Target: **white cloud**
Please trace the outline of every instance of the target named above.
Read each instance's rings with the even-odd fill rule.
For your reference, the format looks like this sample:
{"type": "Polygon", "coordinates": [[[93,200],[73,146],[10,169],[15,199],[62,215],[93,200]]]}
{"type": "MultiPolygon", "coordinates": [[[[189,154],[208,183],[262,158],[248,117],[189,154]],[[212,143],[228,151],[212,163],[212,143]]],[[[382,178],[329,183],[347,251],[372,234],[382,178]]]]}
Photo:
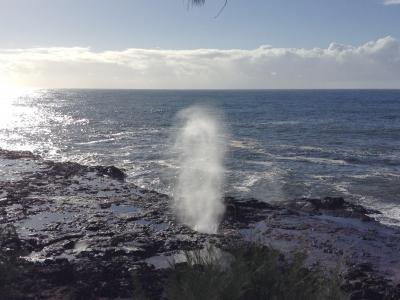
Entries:
{"type": "Polygon", "coordinates": [[[384,4],[387,5],[398,5],[400,4],[400,0],[384,0],[384,4]]]}
{"type": "Polygon", "coordinates": [[[128,49],[121,51],[110,51],[96,52],[88,48],[41,48],[19,49],[0,49],[0,81],[27,86],[42,87],[134,88],[400,88],[400,42],[391,37],[386,37],[357,47],[333,43],[326,49],[278,48],[264,46],[251,50],[232,49],[228,50],[208,49],[186,50],[128,49]]]}

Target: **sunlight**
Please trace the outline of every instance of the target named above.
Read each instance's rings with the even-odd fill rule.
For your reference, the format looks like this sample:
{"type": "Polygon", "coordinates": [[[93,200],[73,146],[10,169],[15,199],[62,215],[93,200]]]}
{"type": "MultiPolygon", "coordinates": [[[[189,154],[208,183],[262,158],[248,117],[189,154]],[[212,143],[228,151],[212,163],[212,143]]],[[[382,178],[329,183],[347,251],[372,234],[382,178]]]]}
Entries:
{"type": "Polygon", "coordinates": [[[16,99],[21,96],[30,92],[32,90],[30,89],[16,86],[12,85],[8,85],[0,83],[0,95],[1,107],[3,107],[3,102],[9,102],[16,99]]]}
{"type": "Polygon", "coordinates": [[[8,85],[0,83],[0,129],[8,127],[13,123],[15,126],[16,120],[15,116],[17,111],[15,104],[21,96],[27,95],[32,93],[32,89],[25,88],[12,85],[8,85]]]}

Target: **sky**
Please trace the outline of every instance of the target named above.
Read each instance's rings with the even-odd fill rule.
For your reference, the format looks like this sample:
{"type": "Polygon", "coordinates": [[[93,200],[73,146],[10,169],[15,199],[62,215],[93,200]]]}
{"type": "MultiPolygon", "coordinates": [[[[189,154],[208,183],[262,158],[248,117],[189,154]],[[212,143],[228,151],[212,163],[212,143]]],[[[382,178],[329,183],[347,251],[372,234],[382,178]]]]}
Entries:
{"type": "Polygon", "coordinates": [[[208,0],[204,7],[193,8],[184,0],[0,0],[0,87],[15,86],[60,88],[229,88],[400,88],[400,0],[230,0],[222,13],[216,17],[225,0],[208,0]]]}

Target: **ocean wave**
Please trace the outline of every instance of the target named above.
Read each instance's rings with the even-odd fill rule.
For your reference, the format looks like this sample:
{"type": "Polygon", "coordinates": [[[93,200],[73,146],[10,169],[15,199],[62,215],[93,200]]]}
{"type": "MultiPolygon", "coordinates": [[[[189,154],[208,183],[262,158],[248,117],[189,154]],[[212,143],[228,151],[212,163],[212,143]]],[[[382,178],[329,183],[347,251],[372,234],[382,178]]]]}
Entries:
{"type": "Polygon", "coordinates": [[[357,179],[367,179],[372,177],[376,177],[378,175],[374,174],[356,174],[354,175],[347,175],[348,178],[357,179]]]}
{"type": "Polygon", "coordinates": [[[347,162],[355,164],[370,165],[379,165],[396,166],[400,166],[400,154],[384,153],[376,153],[376,151],[361,151],[341,150],[342,154],[344,158],[347,162]]]}
{"type": "Polygon", "coordinates": [[[370,215],[379,222],[386,225],[395,226],[400,226],[400,208],[398,204],[392,203],[384,203],[379,199],[373,196],[365,194],[361,194],[354,191],[350,191],[352,186],[352,182],[341,182],[343,183],[333,185],[341,194],[349,200],[358,204],[360,204],[369,209],[377,210],[382,213],[370,215]]]}
{"type": "MultiPolygon", "coordinates": [[[[300,155],[287,156],[283,155],[275,154],[262,147],[257,141],[253,140],[232,140],[230,144],[231,148],[243,149],[247,150],[252,153],[261,154],[267,157],[272,160],[300,161],[313,163],[320,164],[343,165],[347,165],[351,164],[351,161],[347,159],[329,158],[300,155]]],[[[315,152],[319,154],[332,155],[337,155],[338,151],[334,149],[327,149],[322,147],[303,145],[293,145],[281,144],[272,146],[276,148],[274,152],[286,152],[289,150],[291,154],[297,154],[296,152],[302,151],[315,152]]]]}
{"type": "Polygon", "coordinates": [[[303,151],[318,152],[328,154],[337,154],[337,150],[335,149],[324,148],[320,146],[303,145],[287,144],[279,144],[275,146],[275,147],[280,150],[288,150],[296,152],[297,151],[303,151]]]}
{"type": "Polygon", "coordinates": [[[64,152],[61,157],[53,158],[51,159],[55,159],[64,162],[72,161],[81,164],[90,165],[94,165],[103,164],[99,153],[93,152],[83,152],[77,151],[79,152],[74,152],[66,154],[64,152]]]}
{"type": "Polygon", "coordinates": [[[381,213],[369,215],[379,222],[385,225],[400,227],[400,208],[398,204],[390,202],[388,203],[383,202],[373,197],[369,196],[364,196],[360,201],[361,204],[367,208],[379,211],[381,213]]]}
{"type": "Polygon", "coordinates": [[[85,125],[89,124],[91,122],[87,119],[84,118],[80,119],[73,120],[75,121],[73,122],[74,124],[85,125]]]}
{"type": "Polygon", "coordinates": [[[341,194],[343,195],[341,196],[346,196],[352,198],[356,195],[352,194],[349,190],[349,186],[352,184],[348,182],[341,182],[339,183],[332,184],[332,188],[341,194]]]}
{"type": "Polygon", "coordinates": [[[256,125],[279,125],[277,126],[283,125],[281,126],[288,125],[297,125],[303,123],[300,121],[291,120],[288,120],[284,121],[277,121],[261,122],[256,125]]]}
{"type": "Polygon", "coordinates": [[[231,140],[230,142],[230,146],[234,148],[236,148],[252,150],[260,148],[262,148],[256,140],[249,139],[245,139],[247,140],[231,140]]]}
{"type": "Polygon", "coordinates": [[[347,178],[354,179],[362,180],[369,179],[373,180],[376,179],[385,179],[396,178],[400,178],[400,174],[396,173],[392,173],[385,170],[380,170],[382,171],[373,171],[366,173],[362,174],[346,175],[347,178]]]}
{"type": "Polygon", "coordinates": [[[296,147],[295,145],[295,148],[302,150],[311,151],[322,151],[326,152],[327,150],[323,148],[319,147],[311,146],[298,146],[296,147]]]}
{"type": "Polygon", "coordinates": [[[246,191],[250,191],[252,187],[261,181],[266,181],[264,180],[273,181],[274,179],[274,175],[270,173],[266,172],[263,173],[249,174],[244,177],[244,178],[239,185],[235,187],[237,190],[246,191]]]}
{"type": "Polygon", "coordinates": [[[102,143],[106,143],[116,141],[119,139],[115,138],[104,138],[106,139],[92,140],[92,141],[76,143],[76,145],[89,145],[102,143]]]}
{"type": "Polygon", "coordinates": [[[246,160],[245,162],[246,164],[259,165],[263,166],[270,167],[274,165],[274,163],[270,161],[260,161],[250,160],[246,160]]]}
{"type": "Polygon", "coordinates": [[[149,163],[154,164],[158,166],[169,167],[167,168],[173,169],[177,169],[179,168],[179,164],[175,161],[173,160],[169,160],[161,159],[159,160],[152,160],[146,161],[149,163]]]}
{"type": "Polygon", "coordinates": [[[400,208],[398,205],[394,204],[387,204],[385,205],[379,205],[378,210],[383,214],[380,214],[370,215],[379,222],[386,225],[400,227],[400,208]]]}
{"type": "Polygon", "coordinates": [[[296,156],[288,156],[290,157],[282,156],[275,156],[275,159],[282,160],[297,161],[304,162],[308,162],[320,164],[324,164],[343,165],[348,165],[348,162],[344,161],[345,160],[336,159],[320,158],[316,157],[296,156]]]}
{"type": "MultiPolygon", "coordinates": [[[[93,139],[92,140],[84,142],[76,143],[76,145],[89,145],[94,144],[105,143],[123,140],[124,139],[133,137],[136,135],[140,135],[144,133],[136,130],[134,131],[124,131],[106,134],[103,134],[91,135],[88,137],[93,139]]],[[[126,146],[124,147],[130,147],[128,146],[130,145],[126,146]]]]}
{"type": "Polygon", "coordinates": [[[286,197],[283,189],[286,182],[285,173],[281,169],[274,167],[267,170],[257,172],[247,171],[242,171],[232,172],[229,175],[230,183],[227,190],[228,195],[229,193],[243,197],[253,197],[265,201],[275,202],[278,201],[282,201],[286,199],[286,197]]]}
{"type": "Polygon", "coordinates": [[[311,175],[310,177],[314,179],[321,180],[331,180],[335,178],[335,176],[331,175],[311,175]]]}

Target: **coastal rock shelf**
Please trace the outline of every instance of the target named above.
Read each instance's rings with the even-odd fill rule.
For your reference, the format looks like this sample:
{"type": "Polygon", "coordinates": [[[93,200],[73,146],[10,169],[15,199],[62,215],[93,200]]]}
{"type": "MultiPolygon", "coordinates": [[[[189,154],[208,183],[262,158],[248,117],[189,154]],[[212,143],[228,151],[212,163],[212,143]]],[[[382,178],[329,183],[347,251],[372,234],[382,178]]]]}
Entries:
{"type": "Polygon", "coordinates": [[[210,243],[221,249],[228,249],[232,244],[256,241],[273,247],[281,251],[289,257],[295,250],[307,252],[309,265],[319,262],[326,268],[336,268],[339,263],[345,278],[344,287],[350,294],[352,299],[400,299],[400,229],[388,227],[374,221],[373,216],[380,213],[346,202],[343,198],[297,199],[289,203],[271,204],[254,199],[243,199],[225,198],[227,209],[218,234],[214,235],[200,234],[179,223],[169,208],[169,196],[140,188],[126,181],[124,171],[112,166],[84,166],[76,163],[47,161],[29,152],[23,152],[0,150],[0,259],[12,259],[19,270],[18,288],[26,290],[26,298],[60,298],[77,295],[86,299],[99,297],[112,298],[130,298],[134,290],[133,274],[144,283],[155,299],[159,298],[162,292],[160,281],[168,271],[168,260],[173,258],[177,261],[184,259],[183,252],[203,248],[210,243]]]}

